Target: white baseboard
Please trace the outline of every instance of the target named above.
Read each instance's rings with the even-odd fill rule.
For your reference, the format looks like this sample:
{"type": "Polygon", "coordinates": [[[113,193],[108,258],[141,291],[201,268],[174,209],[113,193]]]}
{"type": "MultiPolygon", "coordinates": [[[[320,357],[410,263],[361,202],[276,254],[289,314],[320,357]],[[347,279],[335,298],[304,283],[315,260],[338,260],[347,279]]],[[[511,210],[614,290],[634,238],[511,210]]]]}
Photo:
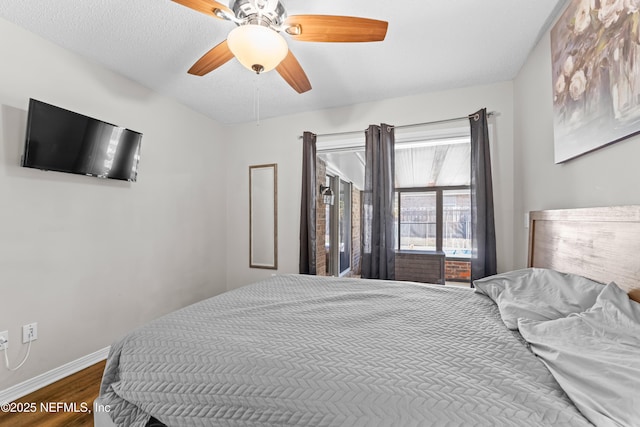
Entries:
{"type": "Polygon", "coordinates": [[[0,403],[6,403],[11,402],[37,390],[99,362],[106,359],[109,353],[110,347],[106,347],[97,351],[37,376],[4,390],[0,390],[0,403]]]}

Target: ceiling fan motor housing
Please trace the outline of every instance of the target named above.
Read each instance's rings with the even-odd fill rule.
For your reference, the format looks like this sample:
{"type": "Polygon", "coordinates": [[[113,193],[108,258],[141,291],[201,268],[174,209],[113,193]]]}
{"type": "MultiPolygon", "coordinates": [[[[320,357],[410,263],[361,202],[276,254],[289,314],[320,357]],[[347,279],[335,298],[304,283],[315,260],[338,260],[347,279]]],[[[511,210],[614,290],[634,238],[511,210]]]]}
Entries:
{"type": "Polygon", "coordinates": [[[283,4],[278,0],[230,0],[229,8],[234,12],[236,18],[244,24],[254,24],[266,26],[278,31],[283,24],[287,14],[283,4]]]}

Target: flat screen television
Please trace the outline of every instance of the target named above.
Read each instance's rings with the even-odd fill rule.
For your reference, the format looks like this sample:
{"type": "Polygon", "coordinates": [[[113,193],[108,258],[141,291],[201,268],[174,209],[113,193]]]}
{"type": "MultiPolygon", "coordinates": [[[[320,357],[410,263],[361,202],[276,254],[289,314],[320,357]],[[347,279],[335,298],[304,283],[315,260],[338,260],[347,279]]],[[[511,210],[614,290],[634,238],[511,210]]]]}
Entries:
{"type": "Polygon", "coordinates": [[[139,159],[142,134],[137,132],[39,101],[30,98],[25,146],[21,166],[32,168],[122,180],[133,182],[137,180],[139,159]]]}

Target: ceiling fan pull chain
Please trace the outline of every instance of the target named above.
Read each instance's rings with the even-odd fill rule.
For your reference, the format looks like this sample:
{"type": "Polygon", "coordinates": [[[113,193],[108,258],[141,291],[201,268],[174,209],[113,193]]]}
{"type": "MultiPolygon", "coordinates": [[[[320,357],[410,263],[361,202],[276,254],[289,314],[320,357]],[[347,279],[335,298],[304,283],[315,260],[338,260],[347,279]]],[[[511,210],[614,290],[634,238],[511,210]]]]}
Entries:
{"type": "Polygon", "coordinates": [[[254,95],[254,114],[256,118],[256,126],[260,126],[260,94],[259,81],[260,75],[258,74],[255,76],[254,83],[255,90],[254,95]]]}

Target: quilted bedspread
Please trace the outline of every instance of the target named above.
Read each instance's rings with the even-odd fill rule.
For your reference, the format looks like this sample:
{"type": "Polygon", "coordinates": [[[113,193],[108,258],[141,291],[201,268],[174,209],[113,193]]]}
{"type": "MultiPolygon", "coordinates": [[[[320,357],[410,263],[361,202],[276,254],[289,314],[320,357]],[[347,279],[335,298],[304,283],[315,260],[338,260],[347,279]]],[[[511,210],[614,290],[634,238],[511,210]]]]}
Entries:
{"type": "Polygon", "coordinates": [[[461,288],[398,282],[288,275],[279,276],[208,299],[158,319],[128,334],[112,346],[101,388],[101,402],[111,406],[111,416],[116,425],[129,427],[144,426],[151,415],[169,426],[472,426],[581,426],[590,425],[561,390],[545,366],[530,351],[519,334],[504,327],[495,304],[486,297],[461,288]]]}

